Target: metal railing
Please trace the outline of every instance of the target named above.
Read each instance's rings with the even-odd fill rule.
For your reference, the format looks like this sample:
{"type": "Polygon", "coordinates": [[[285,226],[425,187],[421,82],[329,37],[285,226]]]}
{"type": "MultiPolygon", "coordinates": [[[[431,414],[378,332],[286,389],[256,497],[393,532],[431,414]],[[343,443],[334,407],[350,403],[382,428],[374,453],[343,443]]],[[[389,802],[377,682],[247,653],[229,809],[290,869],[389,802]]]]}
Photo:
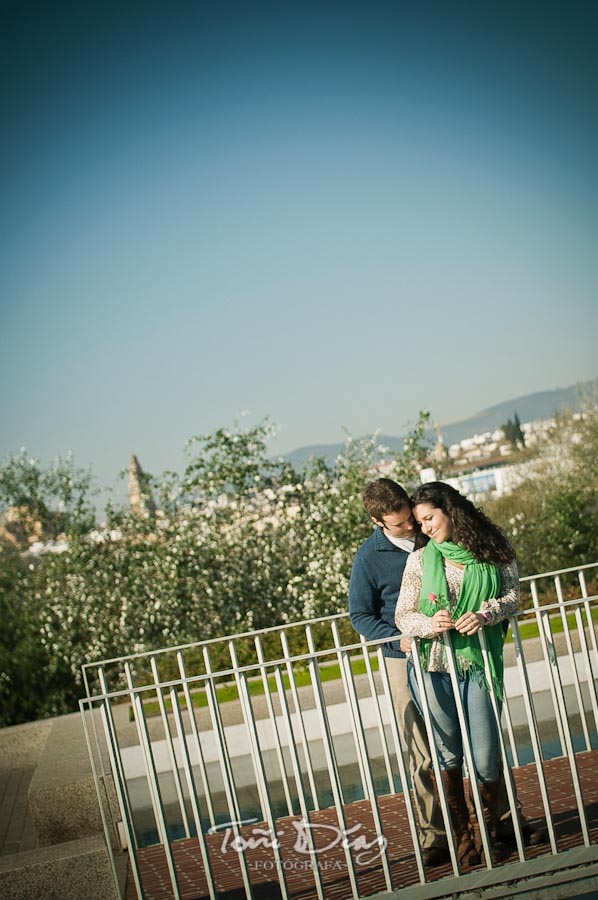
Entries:
{"type": "MultiPolygon", "coordinates": [[[[130,879],[139,898],[189,896],[189,878],[195,878],[197,894],[216,900],[226,884],[242,888],[250,899],[261,881],[277,881],[276,896],[325,897],[332,876],[337,880],[334,896],[356,899],[386,890],[397,896],[445,897],[451,873],[431,882],[422,858],[404,744],[396,722],[382,649],[383,642],[367,642],[351,629],[347,613],[85,665],[86,698],[80,704],[107,840],[117,883],[115,856],[119,842],[128,850],[130,879]],[[401,797],[401,842],[407,841],[408,853],[398,854],[388,802],[401,797]],[[148,886],[148,862],[158,858],[162,873],[161,894],[148,886]],[[321,829],[334,836],[333,849],[323,849],[321,829]],[[364,822],[359,828],[351,809],[357,805],[364,822]],[[345,894],[338,892],[341,876],[346,880],[345,894]],[[229,882],[221,873],[225,854],[229,882]]],[[[533,771],[548,837],[542,872],[568,863],[569,847],[560,840],[546,768],[549,757],[561,756],[571,792],[571,812],[580,836],[576,859],[598,866],[596,823],[588,820],[578,762],[580,755],[598,753],[598,650],[594,617],[598,598],[586,586],[598,577],[598,563],[521,579],[522,605],[510,621],[513,648],[504,650],[513,662],[506,670],[500,746],[515,831],[516,853],[520,866],[529,859],[516,810],[514,771],[533,771]],[[521,633],[536,624],[538,637],[528,642],[521,633]]],[[[508,865],[495,865],[478,787],[471,778],[488,885],[507,881],[508,865]]],[[[441,778],[436,778],[450,846],[452,876],[460,875],[441,778]]],[[[463,730],[467,770],[473,771],[467,729],[463,730]]],[[[452,652],[447,641],[451,678],[457,678],[452,652]]],[[[438,773],[438,758],[431,740],[434,769],[438,773]]],[[[430,727],[426,702],[423,715],[430,727]]]]}

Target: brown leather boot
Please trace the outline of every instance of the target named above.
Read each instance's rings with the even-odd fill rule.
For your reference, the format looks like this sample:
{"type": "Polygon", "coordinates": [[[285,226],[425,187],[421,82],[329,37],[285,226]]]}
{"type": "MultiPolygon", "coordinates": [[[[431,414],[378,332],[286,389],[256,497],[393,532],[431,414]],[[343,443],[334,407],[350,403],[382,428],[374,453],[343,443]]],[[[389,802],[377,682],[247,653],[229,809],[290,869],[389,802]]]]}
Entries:
{"type": "MultiPolygon", "coordinates": [[[[511,812],[504,814],[508,807],[508,796],[502,771],[496,781],[484,784],[480,783],[479,787],[489,830],[493,836],[496,846],[504,845],[508,849],[517,846],[511,812]]],[[[527,822],[521,810],[521,806],[515,792],[515,803],[521,828],[524,846],[542,843],[547,837],[547,832],[545,828],[532,826],[527,822]]]]}
{"type": "Polygon", "coordinates": [[[457,847],[457,856],[460,866],[466,868],[480,863],[480,858],[473,842],[469,827],[469,814],[466,802],[463,781],[462,769],[443,770],[442,776],[457,847]]]}
{"type": "Polygon", "coordinates": [[[499,820],[498,801],[499,803],[499,794],[501,787],[501,776],[494,781],[486,783],[479,783],[479,789],[484,808],[484,812],[488,811],[488,818],[487,823],[489,827],[489,831],[493,832],[499,820]]]}

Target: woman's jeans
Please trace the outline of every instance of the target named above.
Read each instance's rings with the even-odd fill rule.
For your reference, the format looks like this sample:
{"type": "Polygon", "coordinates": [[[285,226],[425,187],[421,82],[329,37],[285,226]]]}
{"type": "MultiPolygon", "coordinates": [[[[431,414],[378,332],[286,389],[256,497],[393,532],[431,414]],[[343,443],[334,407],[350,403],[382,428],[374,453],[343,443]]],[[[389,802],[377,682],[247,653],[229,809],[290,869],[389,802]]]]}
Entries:
{"type": "MultiPolygon", "coordinates": [[[[494,782],[499,776],[499,743],[496,719],[488,691],[475,679],[459,678],[459,688],[470,740],[477,780],[484,783],[494,782]]],[[[461,769],[464,758],[462,736],[451,681],[449,673],[423,672],[425,690],[431,717],[433,732],[442,770],[461,769]]],[[[408,669],[408,683],[415,703],[423,716],[415,669],[410,659],[408,669]]],[[[502,706],[499,700],[499,713],[502,706]]]]}

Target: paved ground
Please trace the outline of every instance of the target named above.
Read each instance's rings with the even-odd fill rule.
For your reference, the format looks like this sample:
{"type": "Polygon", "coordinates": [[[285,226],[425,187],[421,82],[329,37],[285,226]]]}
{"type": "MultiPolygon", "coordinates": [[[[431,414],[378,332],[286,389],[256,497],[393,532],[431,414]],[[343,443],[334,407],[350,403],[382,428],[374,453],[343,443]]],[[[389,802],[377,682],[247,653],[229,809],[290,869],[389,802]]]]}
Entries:
{"type": "MultiPolygon", "coordinates": [[[[377,798],[383,833],[387,840],[387,857],[394,889],[406,888],[419,882],[403,794],[390,794],[377,798]]],[[[346,833],[360,837],[363,847],[375,848],[369,853],[360,853],[359,840],[355,836],[351,856],[361,896],[369,896],[385,890],[384,872],[374,844],[378,833],[369,801],[361,800],[343,805],[346,833]]],[[[565,757],[544,762],[557,852],[583,847],[584,843],[569,764],[565,757]]],[[[329,839],[339,823],[336,810],[332,808],[309,813],[317,851],[317,864],[327,900],[340,900],[351,895],[349,880],[349,861],[339,842],[329,839]]],[[[306,852],[298,835],[302,829],[292,826],[301,816],[278,818],[275,824],[288,892],[296,900],[317,900],[313,865],[306,865],[306,852]]],[[[255,836],[269,833],[266,822],[241,828],[244,857],[256,900],[281,900],[272,841],[256,840],[255,836]]],[[[231,848],[221,832],[205,837],[211,874],[219,894],[231,900],[245,898],[240,853],[231,848]]],[[[200,854],[197,838],[174,840],[169,845],[183,900],[208,900],[206,868],[200,854]]],[[[145,900],[172,900],[173,890],[164,848],[159,844],[139,849],[137,856],[145,900]]],[[[598,843],[598,783],[596,779],[598,750],[578,754],[577,759],[590,844],[598,843]]],[[[535,764],[514,770],[519,797],[527,819],[538,827],[546,823],[535,764]]],[[[495,876],[485,875],[483,884],[502,884],[505,878],[500,866],[518,861],[514,851],[497,856],[493,862],[499,866],[495,876]]],[[[526,861],[553,855],[547,840],[526,849],[526,861]]],[[[427,869],[426,876],[429,883],[452,877],[450,865],[427,869]]],[[[138,894],[130,871],[126,894],[127,900],[136,900],[138,894]]],[[[447,898],[441,882],[434,896],[447,898]]],[[[481,864],[477,868],[481,873],[485,866],[481,864]]]]}

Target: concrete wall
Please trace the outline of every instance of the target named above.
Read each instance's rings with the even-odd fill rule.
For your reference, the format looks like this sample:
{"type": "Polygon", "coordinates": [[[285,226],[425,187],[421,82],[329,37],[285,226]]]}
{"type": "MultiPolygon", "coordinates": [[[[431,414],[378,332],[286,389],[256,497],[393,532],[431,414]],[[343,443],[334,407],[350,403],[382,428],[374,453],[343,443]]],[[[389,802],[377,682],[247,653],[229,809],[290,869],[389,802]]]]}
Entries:
{"type": "MultiPolygon", "coordinates": [[[[34,769],[28,792],[29,808],[37,836],[38,848],[0,857],[0,895],[3,900],[112,900],[118,900],[118,893],[105,837],[81,716],[74,714],[0,730],[0,772],[8,773],[21,769],[34,769]]],[[[121,858],[116,865],[122,875],[126,861],[121,858]]]]}
{"type": "Polygon", "coordinates": [[[76,713],[51,720],[51,727],[29,788],[29,803],[40,846],[47,846],[104,833],[91,766],[80,714],[76,713]]]}
{"type": "Polygon", "coordinates": [[[117,900],[115,883],[103,836],[95,836],[0,858],[0,896],[5,900],[117,900]]]}
{"type": "Polygon", "coordinates": [[[9,772],[15,769],[27,769],[36,767],[46,743],[53,722],[49,719],[12,727],[0,729],[0,772],[9,772]]]}

